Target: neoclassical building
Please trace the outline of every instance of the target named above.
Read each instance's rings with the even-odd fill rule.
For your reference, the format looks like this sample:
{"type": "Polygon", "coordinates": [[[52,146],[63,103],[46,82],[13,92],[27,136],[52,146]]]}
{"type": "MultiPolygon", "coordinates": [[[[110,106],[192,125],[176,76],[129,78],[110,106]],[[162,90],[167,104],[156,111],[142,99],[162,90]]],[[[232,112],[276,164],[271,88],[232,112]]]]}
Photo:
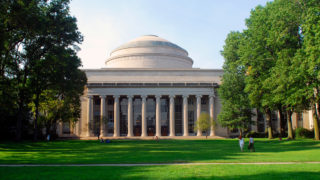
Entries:
{"type": "MultiPolygon", "coordinates": [[[[220,110],[220,104],[219,99],[216,93],[216,89],[219,85],[223,70],[193,68],[193,60],[188,56],[188,52],[184,49],[173,43],[154,35],[147,35],[138,38],[126,43],[112,51],[109,58],[105,62],[106,67],[99,69],[91,69],[85,70],[88,80],[85,92],[81,99],[81,117],[78,123],[72,129],[67,123],[60,127],[60,135],[70,135],[82,137],[93,137],[99,134],[105,137],[121,137],[172,136],[201,136],[203,132],[195,132],[194,127],[195,123],[201,112],[206,112],[215,119],[220,110]]],[[[220,128],[215,129],[211,127],[210,136],[219,135],[226,136],[226,129],[220,128]]]]}
{"type": "MultiPolygon", "coordinates": [[[[188,56],[188,52],[184,49],[173,43],[154,35],[146,35],[133,40],[126,43],[112,51],[109,58],[105,62],[105,67],[100,69],[91,69],[85,70],[88,80],[84,94],[81,98],[81,116],[78,122],[74,126],[68,123],[60,124],[58,131],[59,136],[64,137],[78,137],[82,138],[95,137],[98,135],[105,137],[136,137],[134,138],[153,136],[163,137],[190,136],[203,136],[202,132],[195,132],[194,127],[197,119],[202,112],[207,112],[215,121],[221,109],[221,104],[217,92],[223,72],[221,69],[207,69],[193,68],[193,60],[188,56]]],[[[312,124],[312,116],[307,112],[302,115],[293,114],[294,125],[311,128],[312,124]]],[[[210,132],[210,136],[222,136],[226,137],[238,133],[221,127],[217,123],[216,127],[211,127],[210,132]]],[[[265,126],[265,121],[263,115],[258,113],[253,119],[256,125],[252,126],[252,130],[264,132],[265,126]]],[[[276,113],[274,116],[273,125],[275,129],[279,128],[279,123],[276,113]]]]}

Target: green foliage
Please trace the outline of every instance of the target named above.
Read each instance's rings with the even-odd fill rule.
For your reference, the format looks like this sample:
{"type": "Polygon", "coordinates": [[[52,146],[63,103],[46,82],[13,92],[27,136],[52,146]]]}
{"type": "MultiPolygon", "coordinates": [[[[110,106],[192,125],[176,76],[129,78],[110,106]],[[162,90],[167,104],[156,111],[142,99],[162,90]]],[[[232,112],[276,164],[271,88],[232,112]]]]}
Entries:
{"type": "Polygon", "coordinates": [[[225,41],[224,50],[220,53],[224,56],[225,62],[223,67],[224,73],[222,79],[222,83],[218,91],[219,95],[222,100],[222,109],[218,117],[219,122],[223,127],[227,127],[232,129],[237,128],[241,130],[241,132],[246,129],[251,125],[251,107],[248,98],[248,94],[244,91],[245,87],[245,74],[246,72],[244,67],[239,60],[240,60],[240,54],[239,50],[244,37],[242,33],[236,32],[231,32],[225,41]]]}
{"type": "MultiPolygon", "coordinates": [[[[82,37],[76,25],[76,19],[69,14],[69,0],[55,0],[51,1],[41,0],[22,0],[16,1],[4,0],[0,2],[0,35],[1,39],[0,44],[0,103],[1,107],[11,107],[9,108],[0,108],[0,113],[4,122],[14,118],[16,125],[16,136],[18,141],[21,137],[21,132],[31,117],[29,104],[34,103],[34,133],[37,138],[37,122],[39,114],[40,97],[43,92],[47,90],[58,91],[58,94],[69,95],[75,95],[70,100],[79,104],[79,92],[83,90],[83,86],[86,82],[86,78],[84,73],[78,69],[82,63],[75,53],[79,49],[76,45],[82,42],[82,37]]],[[[74,117],[79,116],[74,113],[74,117]]]]}
{"type": "Polygon", "coordinates": [[[197,120],[194,128],[195,130],[206,131],[206,136],[208,135],[208,131],[210,130],[211,125],[214,121],[211,119],[209,114],[204,112],[202,112],[199,117],[198,120],[197,120]]]}
{"type": "MultiPolygon", "coordinates": [[[[289,138],[293,138],[291,118],[290,114],[306,109],[312,108],[314,113],[315,139],[319,139],[319,129],[318,125],[320,114],[319,106],[320,98],[319,94],[320,90],[320,47],[320,26],[316,25],[320,23],[320,2],[316,0],[305,1],[301,0],[294,1],[288,0],[276,0],[272,2],[268,2],[265,6],[258,6],[251,11],[251,15],[246,21],[247,28],[241,33],[232,32],[228,35],[224,49],[225,64],[232,64],[230,65],[225,65],[226,75],[222,78],[222,82],[232,79],[230,74],[237,75],[238,70],[245,70],[244,83],[244,91],[247,95],[251,106],[261,110],[266,114],[268,137],[272,139],[271,111],[279,110],[285,112],[288,116],[287,122],[289,138]],[[234,71],[230,71],[231,67],[236,67],[234,71]]],[[[241,111],[229,106],[233,106],[233,102],[226,103],[226,98],[222,98],[224,102],[222,111],[238,112],[241,111]]],[[[237,79],[235,75],[232,85],[234,82],[237,88],[242,79],[237,79]]],[[[226,113],[220,117],[232,118],[231,113],[226,113]]],[[[223,90],[219,91],[223,97],[223,90]]]]}
{"type": "Polygon", "coordinates": [[[298,138],[313,138],[314,136],[314,130],[310,130],[303,128],[298,128],[296,129],[295,130],[295,136],[298,138]]]}
{"type": "Polygon", "coordinates": [[[267,138],[267,133],[260,133],[253,131],[251,131],[247,133],[245,137],[247,138],[251,137],[256,138],[267,138]]]}

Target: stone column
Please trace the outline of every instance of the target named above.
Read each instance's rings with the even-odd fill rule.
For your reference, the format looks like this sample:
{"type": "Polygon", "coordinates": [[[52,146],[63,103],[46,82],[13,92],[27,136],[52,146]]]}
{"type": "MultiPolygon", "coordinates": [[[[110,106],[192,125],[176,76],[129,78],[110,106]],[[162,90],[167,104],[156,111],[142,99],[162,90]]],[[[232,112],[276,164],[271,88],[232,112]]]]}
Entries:
{"type": "Polygon", "coordinates": [[[128,135],[126,136],[131,137],[133,136],[133,114],[132,101],[133,97],[132,95],[128,95],[128,135]]]}
{"type": "Polygon", "coordinates": [[[117,95],[112,96],[114,97],[114,137],[118,137],[120,133],[120,129],[119,124],[120,126],[119,115],[119,97],[121,96],[117,95]]]}
{"type": "MultiPolygon", "coordinates": [[[[209,95],[209,107],[210,121],[214,121],[211,123],[215,123],[214,120],[214,95],[209,95]]],[[[214,124],[211,124],[210,135],[211,136],[215,136],[215,129],[214,124]]]]}
{"type": "Polygon", "coordinates": [[[100,105],[101,103],[100,118],[100,133],[101,137],[103,137],[105,132],[105,122],[106,110],[105,112],[106,108],[105,105],[106,97],[105,95],[101,95],[100,98],[101,98],[101,102],[100,105]]]}
{"type": "Polygon", "coordinates": [[[147,129],[146,114],[146,100],[147,96],[145,95],[143,95],[141,96],[142,100],[142,113],[141,111],[142,117],[142,122],[141,133],[141,137],[146,137],[147,135],[147,129]]]}
{"type": "Polygon", "coordinates": [[[161,136],[161,115],[160,117],[161,111],[161,100],[160,102],[161,95],[157,95],[155,96],[156,98],[156,133],[155,135],[159,137],[161,136]]]}
{"type": "Polygon", "coordinates": [[[91,129],[90,131],[92,120],[93,122],[93,115],[92,117],[93,113],[92,111],[93,103],[93,97],[92,95],[88,95],[87,98],[88,98],[87,111],[87,137],[91,137],[90,136],[91,129]]]}
{"type": "MultiPolygon", "coordinates": [[[[196,95],[197,103],[197,120],[198,122],[201,112],[201,99],[202,95],[196,95]]],[[[202,132],[198,129],[197,134],[197,136],[202,136],[202,132]]]]}
{"type": "Polygon", "coordinates": [[[183,136],[187,136],[189,135],[188,132],[188,95],[183,95],[183,123],[184,127],[183,136]]]}
{"type": "Polygon", "coordinates": [[[174,115],[174,105],[175,105],[174,101],[174,97],[176,96],[173,95],[168,96],[170,97],[170,121],[169,119],[170,123],[170,136],[175,136],[175,129],[174,118],[175,120],[174,115]]]}

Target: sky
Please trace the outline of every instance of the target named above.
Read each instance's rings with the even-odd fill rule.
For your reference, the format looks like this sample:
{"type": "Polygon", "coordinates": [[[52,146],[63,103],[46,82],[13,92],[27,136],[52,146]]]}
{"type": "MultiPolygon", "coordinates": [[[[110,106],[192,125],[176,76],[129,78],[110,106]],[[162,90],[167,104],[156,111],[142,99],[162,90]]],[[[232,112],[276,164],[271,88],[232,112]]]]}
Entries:
{"type": "Polygon", "coordinates": [[[228,33],[232,31],[241,31],[246,28],[244,20],[250,16],[250,11],[259,5],[265,5],[269,0],[73,0],[70,4],[70,14],[76,17],[79,30],[84,37],[84,41],[78,46],[82,49],[77,54],[82,59],[83,69],[97,69],[104,68],[106,59],[109,57],[111,51],[123,44],[142,35],[156,35],[178,45],[188,51],[189,55],[194,61],[193,67],[207,69],[222,69],[224,60],[220,53],[223,49],[224,43],[228,33]]]}

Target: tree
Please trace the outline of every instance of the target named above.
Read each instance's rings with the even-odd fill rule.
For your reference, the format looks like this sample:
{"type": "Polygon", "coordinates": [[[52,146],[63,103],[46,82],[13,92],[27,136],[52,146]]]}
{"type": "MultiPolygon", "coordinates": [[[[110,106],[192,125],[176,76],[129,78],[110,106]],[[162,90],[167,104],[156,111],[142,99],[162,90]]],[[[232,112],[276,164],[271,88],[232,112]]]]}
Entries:
{"type": "Polygon", "coordinates": [[[271,27],[268,23],[268,18],[271,13],[269,8],[271,3],[267,3],[266,7],[259,6],[252,10],[250,17],[246,20],[246,24],[248,29],[244,31],[245,42],[241,49],[240,48],[241,55],[240,59],[247,69],[245,81],[246,85],[245,90],[248,94],[248,97],[252,106],[262,110],[266,115],[266,121],[269,139],[273,138],[271,119],[271,113],[275,105],[272,99],[272,95],[269,87],[264,85],[265,81],[269,76],[269,73],[276,61],[275,56],[274,46],[267,41],[268,33],[271,27]]]}
{"type": "Polygon", "coordinates": [[[211,125],[215,126],[214,121],[210,116],[208,113],[202,112],[199,117],[197,121],[196,120],[195,131],[200,130],[201,132],[206,131],[206,139],[208,135],[208,133],[209,129],[210,131],[211,125]]]}
{"type": "Polygon", "coordinates": [[[320,26],[319,28],[320,20],[320,2],[316,0],[300,0],[301,5],[303,9],[302,18],[301,32],[303,35],[303,44],[301,49],[297,55],[295,60],[295,66],[298,71],[297,72],[302,78],[303,82],[301,88],[301,94],[298,94],[297,97],[304,98],[310,101],[310,105],[313,113],[314,120],[313,120],[315,136],[315,140],[320,140],[319,135],[319,119],[320,111],[319,107],[320,103],[320,94],[319,96],[320,88],[320,26]]]}
{"type": "Polygon", "coordinates": [[[275,104],[279,111],[284,110],[287,116],[288,132],[288,138],[293,139],[292,119],[291,118],[293,112],[298,110],[299,104],[303,103],[293,94],[300,88],[296,83],[296,76],[294,67],[292,65],[297,51],[301,48],[302,40],[301,35],[299,32],[299,28],[301,24],[301,8],[298,2],[287,0],[279,0],[269,4],[270,14],[268,17],[267,22],[271,27],[267,32],[267,37],[266,37],[268,45],[273,47],[275,64],[271,69],[269,75],[264,82],[264,86],[269,87],[272,97],[271,101],[275,104]]]}
{"type": "MultiPolygon", "coordinates": [[[[34,138],[37,139],[38,112],[40,100],[39,99],[41,93],[47,89],[59,84],[58,82],[54,82],[54,76],[59,75],[58,77],[65,76],[64,79],[69,80],[66,74],[67,70],[57,69],[49,69],[55,66],[49,61],[58,54],[64,54],[69,53],[69,56],[74,56],[77,49],[77,44],[82,42],[82,37],[77,27],[75,18],[69,15],[69,0],[55,0],[51,1],[41,0],[22,0],[14,1],[6,0],[1,2],[1,14],[0,19],[1,25],[0,35],[3,39],[0,45],[1,59],[0,67],[1,77],[1,86],[6,91],[0,95],[8,94],[8,87],[14,87],[12,101],[16,106],[17,121],[16,134],[16,139],[21,140],[22,125],[24,121],[29,118],[28,113],[30,110],[29,105],[32,100],[35,105],[34,132],[34,138]]],[[[1,105],[6,106],[9,101],[1,101],[1,105]]],[[[67,59],[55,59],[55,62],[63,61],[67,59]]],[[[75,63],[77,69],[82,63],[75,63]]]]}
{"type": "Polygon", "coordinates": [[[222,126],[234,129],[235,128],[239,129],[241,136],[243,131],[247,130],[252,123],[251,118],[252,115],[250,103],[248,99],[248,93],[244,92],[245,86],[245,75],[246,71],[245,66],[241,65],[240,59],[241,53],[240,55],[239,49],[241,48],[241,44],[244,37],[242,33],[238,32],[230,32],[225,42],[226,43],[222,52],[221,53],[225,60],[224,67],[223,65],[224,72],[221,85],[218,91],[220,96],[222,100],[222,109],[218,117],[219,122],[222,126]]]}

